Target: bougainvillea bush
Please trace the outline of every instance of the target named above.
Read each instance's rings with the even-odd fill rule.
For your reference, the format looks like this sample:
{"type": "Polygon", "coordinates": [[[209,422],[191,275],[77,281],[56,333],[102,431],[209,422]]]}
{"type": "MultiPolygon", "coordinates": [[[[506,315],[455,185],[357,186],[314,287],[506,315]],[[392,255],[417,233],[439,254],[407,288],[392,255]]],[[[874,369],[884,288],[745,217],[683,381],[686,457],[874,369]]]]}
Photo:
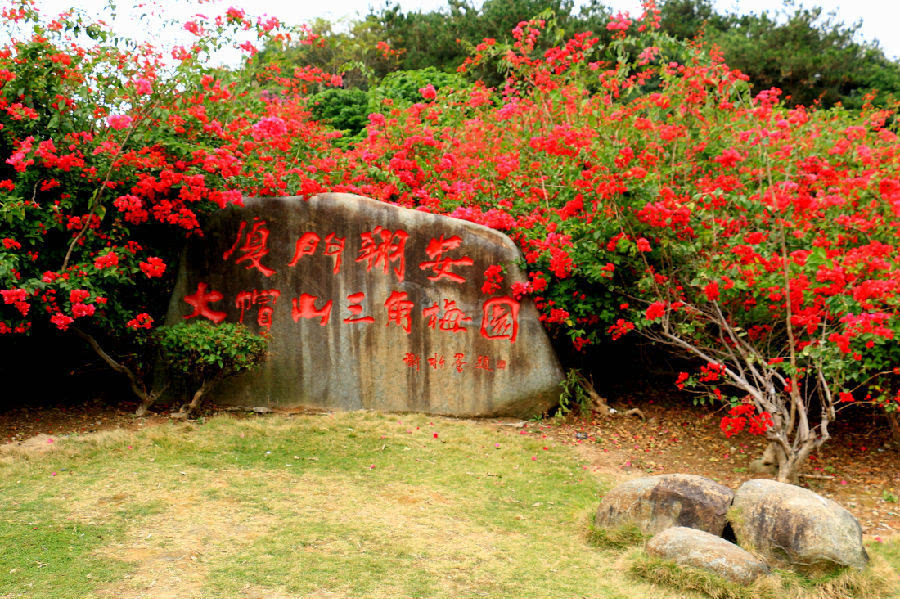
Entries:
{"type": "Polygon", "coordinates": [[[157,397],[147,388],[147,333],[164,313],[173,273],[172,266],[187,236],[201,234],[201,224],[210,212],[241,201],[242,194],[277,194],[303,188],[305,156],[332,136],[309,119],[302,98],[310,91],[340,84],[340,77],[311,68],[297,69],[285,79],[251,61],[257,45],[287,35],[274,19],[252,20],[234,8],[215,18],[185,23],[194,43],[164,51],[122,40],[105,26],[74,10],[54,18],[44,18],[27,2],[15,2],[0,13],[12,39],[0,49],[0,298],[0,335],[23,335],[36,329],[78,334],[114,369],[126,375],[145,406],[157,397]],[[239,48],[248,56],[246,68],[234,70],[210,68],[210,56],[239,36],[245,37],[239,48]]]}
{"type": "Polygon", "coordinates": [[[699,360],[698,373],[682,373],[675,384],[694,388],[724,413],[721,429],[728,436],[745,430],[765,436],[780,479],[795,481],[808,454],[829,438],[828,428],[844,405],[861,401],[878,402],[891,411],[897,405],[897,228],[900,211],[897,171],[897,137],[888,125],[894,113],[869,107],[861,113],[783,107],[777,89],[752,93],[744,75],[727,67],[713,49],[686,47],[656,33],[656,12],[650,3],[639,21],[618,14],[608,25],[619,33],[612,46],[601,48],[590,34],[578,34],[560,46],[539,54],[531,52],[540,36],[552,33],[552,24],[538,20],[520,24],[510,48],[486,40],[477,51],[500,53],[510,72],[505,88],[494,91],[478,87],[455,92],[422,88],[420,103],[371,115],[368,138],[344,158],[357,179],[343,188],[419,209],[444,212],[508,232],[522,248],[532,279],[517,292],[534,297],[548,326],[568,334],[576,348],[635,332],[699,360]]]}
{"type": "MultiPolygon", "coordinates": [[[[295,32],[289,41],[272,20],[252,21],[239,11],[186,26],[197,37],[194,46],[174,50],[174,63],[146,48],[113,47],[100,27],[90,48],[72,47],[63,38],[87,27],[73,16],[45,25],[0,53],[2,150],[8,157],[0,185],[5,226],[0,256],[3,334],[24,334],[38,318],[126,348],[160,317],[166,275],[179,246],[172,230],[197,235],[205,214],[249,195],[311,194],[326,190],[360,193],[383,201],[481,223],[507,233],[520,245],[530,277],[514,291],[535,300],[549,329],[578,349],[640,333],[699,361],[698,371],[682,373],[675,384],[693,389],[723,414],[722,432],[765,434],[781,480],[795,480],[808,453],[829,439],[828,427],[845,405],[869,401],[894,409],[897,403],[897,231],[900,197],[893,112],[869,106],[861,112],[783,107],[777,90],[753,90],[746,77],[725,65],[714,48],[680,43],[658,33],[656,8],[648,2],[640,19],[618,14],[607,25],[616,38],[604,47],[589,31],[564,38],[548,16],[519,24],[509,46],[486,38],[460,67],[461,72],[500,60],[507,78],[503,88],[423,84],[416,99],[384,97],[357,143],[335,142],[340,133],[311,121],[308,109],[315,92],[341,85],[340,77],[310,67],[263,64],[246,41],[247,60],[241,70],[210,69],[204,62],[210,51],[243,30],[293,43],[320,44],[314,35],[295,32]]],[[[487,294],[505,273],[489,268],[482,283],[487,294]]],[[[32,13],[19,9],[5,19],[31,23],[32,13]]]]}

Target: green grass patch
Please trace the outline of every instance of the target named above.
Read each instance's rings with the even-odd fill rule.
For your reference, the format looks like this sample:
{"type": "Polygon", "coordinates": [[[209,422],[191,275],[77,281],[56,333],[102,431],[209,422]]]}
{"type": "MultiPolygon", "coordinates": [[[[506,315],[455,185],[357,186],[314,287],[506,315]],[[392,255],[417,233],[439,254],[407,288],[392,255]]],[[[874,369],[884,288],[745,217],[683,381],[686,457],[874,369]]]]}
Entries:
{"type": "MultiPolygon", "coordinates": [[[[571,446],[557,446],[530,427],[524,433],[507,427],[417,415],[386,415],[361,412],[325,415],[242,417],[222,415],[204,421],[165,424],[140,431],[114,431],[59,439],[30,448],[0,448],[0,494],[5,503],[0,518],[0,598],[81,599],[167,596],[176,589],[179,599],[222,599],[316,597],[390,598],[396,597],[591,598],[608,599],[701,597],[705,587],[658,586],[660,579],[622,576],[629,566],[624,554],[598,550],[598,546],[624,548],[640,540],[633,530],[600,535],[585,531],[586,515],[595,511],[606,482],[588,475],[571,446]]],[[[900,561],[894,546],[879,547],[882,563],[900,561]]]]}
{"type": "Polygon", "coordinates": [[[880,558],[893,564],[900,564],[900,537],[896,536],[891,539],[881,542],[871,542],[866,545],[866,549],[870,556],[880,558]]]}
{"type": "Polygon", "coordinates": [[[120,518],[102,525],[78,523],[67,520],[60,506],[48,501],[17,501],[12,499],[5,505],[0,517],[0,597],[73,597],[84,596],[99,585],[111,582],[128,572],[129,568],[124,562],[102,559],[92,554],[95,549],[119,537],[124,529],[124,520],[120,518]]]}

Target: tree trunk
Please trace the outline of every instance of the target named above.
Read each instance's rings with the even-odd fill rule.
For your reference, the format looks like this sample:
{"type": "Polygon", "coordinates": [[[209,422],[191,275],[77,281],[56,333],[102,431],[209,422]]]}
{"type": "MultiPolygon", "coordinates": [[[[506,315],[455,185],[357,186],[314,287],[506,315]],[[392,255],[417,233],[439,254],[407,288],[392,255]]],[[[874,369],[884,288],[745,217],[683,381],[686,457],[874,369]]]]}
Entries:
{"type": "Polygon", "coordinates": [[[775,443],[770,442],[766,447],[762,456],[752,461],[749,466],[750,472],[754,474],[775,475],[778,470],[778,463],[776,447],[775,443]]]}
{"type": "Polygon", "coordinates": [[[811,452],[816,445],[815,437],[811,437],[806,439],[799,448],[793,448],[789,455],[781,445],[775,448],[779,454],[778,459],[778,471],[776,477],[777,481],[795,485],[799,485],[800,473],[801,468],[807,461],[811,452]]]}
{"type": "Polygon", "coordinates": [[[72,330],[88,344],[100,358],[115,371],[124,375],[128,378],[130,386],[135,395],[141,400],[135,414],[137,416],[142,416],[146,415],[148,408],[158,399],[163,390],[157,392],[147,391],[143,380],[133,371],[125,365],[119,362],[106,352],[92,336],[76,327],[72,327],[72,330]]]}
{"type": "Polygon", "coordinates": [[[893,411],[887,413],[888,420],[890,425],[893,444],[895,450],[900,450],[900,412],[893,411]]]}
{"type": "Polygon", "coordinates": [[[142,399],[135,412],[135,417],[142,417],[146,416],[149,408],[155,403],[158,398],[160,394],[158,393],[152,393],[142,398],[142,399]]]}
{"type": "Polygon", "coordinates": [[[801,451],[792,455],[787,455],[781,445],[775,442],[770,442],[766,447],[762,456],[750,463],[750,471],[755,474],[774,475],[777,481],[793,484],[799,484],[800,469],[808,455],[808,451],[801,451]]]}
{"type": "Polygon", "coordinates": [[[182,408],[180,412],[180,417],[188,417],[192,416],[200,404],[202,398],[212,385],[213,381],[206,380],[202,383],[195,393],[190,403],[182,408]]]}
{"type": "Polygon", "coordinates": [[[779,464],[776,480],[779,482],[791,484],[795,485],[799,485],[800,467],[802,463],[798,456],[792,456],[779,464]]]}

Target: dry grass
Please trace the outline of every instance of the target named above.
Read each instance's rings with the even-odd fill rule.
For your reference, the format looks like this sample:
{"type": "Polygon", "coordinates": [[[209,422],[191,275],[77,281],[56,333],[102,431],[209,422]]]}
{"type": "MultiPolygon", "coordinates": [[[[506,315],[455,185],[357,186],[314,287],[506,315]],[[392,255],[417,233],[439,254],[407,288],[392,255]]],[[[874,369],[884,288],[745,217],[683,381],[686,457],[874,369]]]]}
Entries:
{"type": "Polygon", "coordinates": [[[142,431],[117,431],[60,439],[51,444],[7,448],[0,457],[0,493],[11,505],[0,517],[0,547],[13,545],[26,522],[44,534],[13,553],[0,553],[0,598],[136,598],[365,597],[644,597],[651,586],[620,579],[613,560],[585,546],[581,523],[595,506],[600,487],[567,448],[558,448],[537,434],[522,435],[508,427],[420,416],[355,413],[315,416],[217,417],[205,422],[169,424],[142,431]],[[87,531],[80,544],[72,545],[72,538],[87,531]]]}
{"type": "MultiPolygon", "coordinates": [[[[624,576],[635,553],[618,549],[638,540],[634,535],[605,536],[605,551],[586,543],[585,522],[595,510],[603,483],[587,473],[571,447],[556,446],[538,432],[527,434],[502,426],[413,415],[359,413],[241,418],[223,415],[204,422],[167,424],[141,431],[113,431],[5,447],[0,453],[0,494],[6,502],[0,516],[0,598],[83,599],[246,599],[442,597],[653,599],[699,598],[713,586],[671,587],[624,576]]],[[[892,545],[884,545],[882,563],[900,561],[892,545]]],[[[849,590],[849,581],[832,580],[828,588],[849,590]]]]}
{"type": "Polygon", "coordinates": [[[638,527],[633,525],[610,529],[598,527],[593,523],[593,516],[587,524],[586,541],[590,546],[602,549],[613,550],[621,550],[640,545],[642,545],[649,537],[641,531],[638,527]]]}
{"type": "Polygon", "coordinates": [[[637,579],[652,582],[672,589],[700,593],[712,599],[881,599],[897,596],[897,573],[881,556],[875,556],[867,569],[862,571],[850,569],[829,576],[813,579],[783,571],[776,571],[748,586],[732,583],[711,572],[691,567],[679,566],[673,562],[652,557],[642,551],[631,554],[629,573],[637,579]]]}

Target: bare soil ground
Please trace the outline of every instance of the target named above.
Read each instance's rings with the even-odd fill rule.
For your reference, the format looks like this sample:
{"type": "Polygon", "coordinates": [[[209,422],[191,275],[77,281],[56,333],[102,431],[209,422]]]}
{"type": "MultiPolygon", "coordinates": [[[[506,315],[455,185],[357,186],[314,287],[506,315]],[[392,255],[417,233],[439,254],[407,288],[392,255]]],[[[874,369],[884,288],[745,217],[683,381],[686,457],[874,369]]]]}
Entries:
{"type": "Polygon", "coordinates": [[[10,409],[0,409],[0,444],[22,442],[39,434],[61,436],[75,434],[82,434],[104,430],[124,428],[135,429],[167,420],[169,415],[165,412],[152,414],[144,418],[135,418],[134,413],[137,404],[125,402],[114,404],[98,399],[94,399],[87,402],[55,405],[26,405],[10,409]]]}

